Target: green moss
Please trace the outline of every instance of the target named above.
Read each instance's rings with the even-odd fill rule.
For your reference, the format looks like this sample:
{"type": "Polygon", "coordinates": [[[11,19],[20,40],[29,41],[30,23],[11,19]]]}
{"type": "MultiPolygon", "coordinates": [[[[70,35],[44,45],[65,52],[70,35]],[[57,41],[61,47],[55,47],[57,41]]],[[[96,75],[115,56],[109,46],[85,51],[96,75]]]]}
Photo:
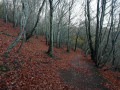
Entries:
{"type": "Polygon", "coordinates": [[[9,71],[9,68],[3,65],[0,65],[0,70],[1,72],[5,72],[9,71]]]}

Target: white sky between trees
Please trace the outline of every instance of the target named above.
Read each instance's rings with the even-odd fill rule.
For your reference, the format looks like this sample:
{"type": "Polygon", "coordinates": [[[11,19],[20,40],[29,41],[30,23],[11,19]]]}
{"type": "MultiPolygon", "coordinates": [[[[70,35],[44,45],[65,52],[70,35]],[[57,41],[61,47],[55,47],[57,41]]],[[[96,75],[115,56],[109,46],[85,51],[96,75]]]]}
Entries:
{"type": "MultiPolygon", "coordinates": [[[[84,13],[85,7],[84,9],[85,5],[85,2],[84,4],[85,0],[76,0],[74,6],[73,5],[73,9],[72,13],[73,11],[72,18],[73,18],[72,21],[75,25],[79,25],[79,22],[84,20],[85,16],[84,18],[84,13]]],[[[97,4],[97,0],[91,0],[90,6],[91,8],[90,9],[92,10],[89,10],[93,13],[91,13],[91,17],[95,17],[96,16],[97,4]]],[[[105,19],[104,24],[107,24],[108,18],[107,19],[108,15],[105,19]]],[[[118,6],[120,4],[120,0],[116,0],[118,1],[118,6]]],[[[110,3],[107,4],[108,7],[111,2],[112,1],[110,0],[110,1],[110,3]]],[[[97,19],[95,19],[94,22],[97,22],[95,20],[97,19]]],[[[118,12],[120,13],[120,9],[118,12]]],[[[8,0],[10,1],[12,0],[8,0]]],[[[0,0],[1,1],[3,0],[0,0]]],[[[107,11],[106,10],[106,12],[107,12],[107,11]]]]}
{"type": "MultiPolygon", "coordinates": [[[[84,7],[82,5],[85,0],[76,0],[74,5],[73,8],[73,15],[72,15],[74,18],[72,22],[78,24],[80,20],[81,19],[79,18],[84,19],[84,9],[83,11],[84,7]],[[83,15],[80,17],[80,16],[82,12],[83,15]]],[[[93,2],[92,1],[93,5],[95,5],[95,1],[97,0],[92,0],[93,2]]],[[[10,1],[12,0],[8,0],[10,1]]],[[[3,0],[0,0],[1,1],[3,0]]]]}

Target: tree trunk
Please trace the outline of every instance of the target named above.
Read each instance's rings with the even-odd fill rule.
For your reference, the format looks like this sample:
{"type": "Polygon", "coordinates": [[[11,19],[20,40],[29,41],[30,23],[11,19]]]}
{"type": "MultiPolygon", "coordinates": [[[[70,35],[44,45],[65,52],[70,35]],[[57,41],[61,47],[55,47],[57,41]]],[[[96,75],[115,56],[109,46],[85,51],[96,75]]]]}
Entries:
{"type": "Polygon", "coordinates": [[[20,24],[21,22],[20,26],[20,30],[18,34],[18,35],[14,41],[13,39],[13,42],[9,45],[7,50],[3,55],[3,56],[7,56],[7,55],[14,46],[18,43],[21,38],[23,33],[25,32],[25,28],[27,21],[29,8],[27,3],[25,3],[27,2],[22,0],[21,3],[22,1],[22,9],[21,20],[20,24]]]}
{"type": "Polygon", "coordinates": [[[46,0],[44,0],[42,3],[42,5],[39,9],[37,16],[37,20],[34,26],[30,32],[31,33],[26,33],[26,40],[30,39],[32,36],[34,32],[36,27],[37,27],[40,17],[40,14],[44,5],[46,0]]]}
{"type": "Polygon", "coordinates": [[[74,51],[76,51],[78,38],[79,36],[79,30],[76,36],[75,46],[74,51]]]}
{"type": "Polygon", "coordinates": [[[88,23],[87,22],[88,27],[87,25],[87,31],[86,29],[88,36],[88,42],[91,53],[91,57],[94,61],[94,55],[95,53],[94,52],[92,40],[91,35],[91,27],[90,22],[91,24],[90,15],[90,9],[89,4],[90,6],[90,0],[87,0],[87,13],[86,11],[87,15],[88,23]]]}
{"type": "Polygon", "coordinates": [[[49,0],[50,8],[50,35],[49,48],[47,54],[48,52],[48,55],[52,56],[53,46],[53,30],[52,26],[53,16],[53,0],[49,0]]]}
{"type": "Polygon", "coordinates": [[[16,27],[17,25],[17,21],[16,18],[17,20],[16,15],[16,0],[13,0],[13,27],[16,27]]]}

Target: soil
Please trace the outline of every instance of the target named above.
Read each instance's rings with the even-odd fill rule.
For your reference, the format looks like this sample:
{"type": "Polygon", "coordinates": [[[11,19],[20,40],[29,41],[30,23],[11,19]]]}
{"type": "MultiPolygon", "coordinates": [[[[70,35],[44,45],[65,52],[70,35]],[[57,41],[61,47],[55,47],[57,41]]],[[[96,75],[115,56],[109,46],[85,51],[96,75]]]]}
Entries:
{"type": "Polygon", "coordinates": [[[75,56],[70,59],[70,60],[73,64],[71,67],[66,70],[59,69],[60,75],[62,76],[64,83],[68,83],[69,82],[71,86],[78,87],[79,90],[110,90],[101,84],[103,83],[101,82],[106,82],[108,81],[104,79],[100,74],[95,67],[94,65],[89,62],[86,62],[84,58],[84,60],[81,60],[81,57],[83,57],[79,54],[75,56]]]}

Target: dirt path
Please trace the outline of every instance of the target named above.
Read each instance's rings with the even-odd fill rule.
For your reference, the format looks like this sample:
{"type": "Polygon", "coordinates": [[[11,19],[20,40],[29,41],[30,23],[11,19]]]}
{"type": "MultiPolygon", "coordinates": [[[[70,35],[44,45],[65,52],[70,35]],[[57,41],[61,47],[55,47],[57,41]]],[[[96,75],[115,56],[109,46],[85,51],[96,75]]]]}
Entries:
{"type": "Polygon", "coordinates": [[[107,81],[103,79],[101,75],[100,77],[99,71],[98,73],[96,69],[91,63],[84,60],[82,60],[82,58],[83,56],[79,54],[75,56],[70,60],[73,64],[72,67],[68,68],[70,69],[64,70],[59,70],[64,82],[66,83],[70,82],[70,85],[74,87],[78,87],[79,90],[109,90],[100,83],[107,81]]]}
{"type": "MultiPolygon", "coordinates": [[[[70,54],[66,52],[66,48],[55,48],[54,46],[53,54],[54,58],[49,57],[46,53],[48,49],[48,45],[45,44],[45,37],[40,36],[39,39],[35,39],[35,37],[32,37],[28,42],[24,43],[23,47],[21,49],[20,53],[15,53],[19,46],[19,43],[13,48],[7,58],[1,56],[6,50],[8,46],[14,39],[14,37],[11,37],[0,33],[0,90],[109,90],[100,83],[105,82],[105,81],[100,75],[97,71],[98,71],[89,61],[89,60],[84,58],[82,50],[79,49],[75,52],[71,50],[70,54]]],[[[0,31],[3,32],[3,31],[12,35],[17,35],[17,31],[19,30],[19,26],[18,28],[13,28],[13,24],[11,23],[5,23],[0,18],[0,31]]],[[[108,73],[113,80],[117,83],[118,89],[110,89],[113,90],[120,90],[119,87],[119,82],[116,82],[114,78],[113,79],[113,74],[109,73],[108,73]]],[[[106,85],[113,87],[113,85],[109,84],[106,85]]]]}

